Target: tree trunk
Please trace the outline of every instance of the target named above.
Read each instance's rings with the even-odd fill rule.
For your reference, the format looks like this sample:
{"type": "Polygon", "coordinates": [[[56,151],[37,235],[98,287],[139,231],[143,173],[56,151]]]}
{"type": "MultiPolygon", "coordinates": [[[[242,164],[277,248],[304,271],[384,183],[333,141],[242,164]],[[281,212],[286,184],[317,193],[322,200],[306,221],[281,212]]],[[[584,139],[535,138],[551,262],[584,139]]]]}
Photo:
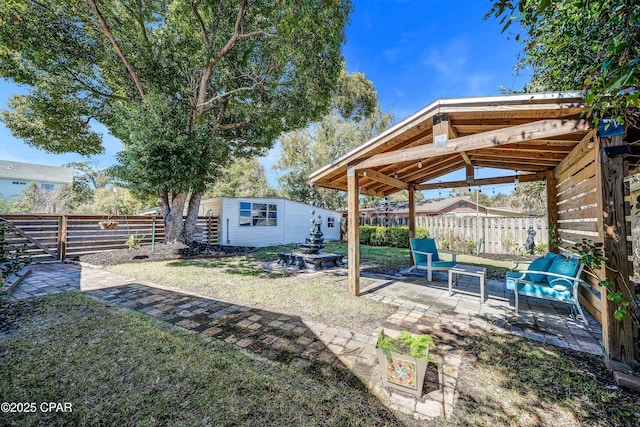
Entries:
{"type": "Polygon", "coordinates": [[[180,237],[180,241],[184,243],[190,243],[194,241],[194,236],[199,212],[200,202],[204,193],[198,192],[193,192],[190,197],[188,208],[187,215],[184,221],[184,226],[181,233],[180,237]]]}
{"type": "Polygon", "coordinates": [[[159,198],[158,203],[163,215],[165,226],[165,234],[164,243],[172,243],[179,241],[184,225],[183,221],[184,207],[188,192],[182,192],[174,195],[170,201],[168,191],[162,191],[159,198]]]}
{"type": "Polygon", "coordinates": [[[186,218],[184,218],[184,208],[189,192],[183,192],[176,194],[170,201],[168,192],[161,192],[158,203],[163,215],[165,224],[165,235],[164,242],[169,243],[180,242],[188,244],[194,241],[195,232],[199,211],[200,202],[203,196],[203,192],[193,192],[189,198],[187,213],[186,218]]]}

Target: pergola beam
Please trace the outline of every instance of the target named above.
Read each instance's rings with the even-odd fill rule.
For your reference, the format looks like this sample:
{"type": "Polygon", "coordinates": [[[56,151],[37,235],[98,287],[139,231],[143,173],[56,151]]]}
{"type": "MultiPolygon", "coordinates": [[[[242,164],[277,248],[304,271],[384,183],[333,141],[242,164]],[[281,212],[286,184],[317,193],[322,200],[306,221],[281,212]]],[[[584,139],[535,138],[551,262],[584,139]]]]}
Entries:
{"type": "MultiPolygon", "coordinates": [[[[513,183],[515,180],[515,176],[504,176],[502,177],[486,178],[474,180],[470,183],[466,180],[435,183],[429,183],[416,185],[415,189],[419,191],[422,190],[430,190],[442,188],[454,188],[467,187],[470,185],[492,185],[509,183],[513,183]]],[[[519,182],[527,182],[540,181],[546,179],[547,172],[541,172],[539,173],[518,175],[519,182]]]]}
{"type": "Polygon", "coordinates": [[[558,119],[548,119],[516,126],[448,140],[445,147],[436,147],[435,143],[402,149],[375,155],[363,161],[354,167],[361,169],[383,166],[401,162],[416,161],[430,157],[500,146],[507,144],[529,141],[577,132],[589,131],[589,122],[581,119],[572,119],[568,120],[558,119]]]}
{"type": "Polygon", "coordinates": [[[375,181],[383,183],[399,189],[405,190],[409,190],[409,184],[400,180],[383,174],[376,171],[372,169],[366,169],[362,171],[362,175],[375,181]]]}

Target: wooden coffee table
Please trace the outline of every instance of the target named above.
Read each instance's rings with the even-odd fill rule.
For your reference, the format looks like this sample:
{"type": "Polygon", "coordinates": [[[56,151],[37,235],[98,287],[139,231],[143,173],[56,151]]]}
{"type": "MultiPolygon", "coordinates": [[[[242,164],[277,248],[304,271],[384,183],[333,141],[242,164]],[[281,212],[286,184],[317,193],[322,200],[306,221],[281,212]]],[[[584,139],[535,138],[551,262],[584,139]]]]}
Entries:
{"type": "Polygon", "coordinates": [[[458,284],[458,278],[460,275],[474,277],[479,277],[480,287],[481,304],[484,303],[486,295],[486,268],[461,264],[457,264],[448,271],[448,282],[449,296],[452,296],[452,288],[454,285],[454,278],[456,287],[458,284]]]}

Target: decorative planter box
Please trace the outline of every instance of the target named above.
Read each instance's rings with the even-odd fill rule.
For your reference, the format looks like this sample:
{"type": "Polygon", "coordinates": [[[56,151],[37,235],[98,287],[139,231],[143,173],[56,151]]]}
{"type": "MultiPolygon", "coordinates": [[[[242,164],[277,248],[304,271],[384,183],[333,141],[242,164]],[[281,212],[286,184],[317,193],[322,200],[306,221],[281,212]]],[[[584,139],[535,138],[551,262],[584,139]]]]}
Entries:
{"type": "Polygon", "coordinates": [[[417,397],[421,397],[424,383],[428,360],[419,359],[409,356],[391,352],[391,357],[388,359],[382,350],[376,349],[380,367],[382,381],[384,387],[398,389],[412,394],[417,397]]]}

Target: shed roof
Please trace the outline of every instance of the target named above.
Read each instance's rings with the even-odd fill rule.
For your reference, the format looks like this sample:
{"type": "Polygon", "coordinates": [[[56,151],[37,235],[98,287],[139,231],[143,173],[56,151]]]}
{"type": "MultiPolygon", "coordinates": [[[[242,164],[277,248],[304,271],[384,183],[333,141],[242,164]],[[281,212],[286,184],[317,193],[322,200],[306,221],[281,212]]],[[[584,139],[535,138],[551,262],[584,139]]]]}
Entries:
{"type": "Polygon", "coordinates": [[[26,181],[35,181],[48,183],[71,184],[73,181],[73,170],[65,167],[58,167],[35,164],[19,162],[0,160],[0,179],[14,179],[26,181]]]}
{"type": "MultiPolygon", "coordinates": [[[[586,108],[580,91],[446,99],[438,100],[312,174],[308,179],[313,185],[347,191],[347,167],[361,171],[359,181],[360,193],[378,196],[385,196],[407,188],[413,183],[417,190],[437,188],[438,184],[428,183],[455,170],[466,169],[472,175],[474,167],[489,167],[521,172],[521,182],[542,179],[547,171],[554,168],[583,140],[592,136],[589,122],[581,117],[586,108]]],[[[513,180],[513,176],[492,178],[474,181],[472,176],[463,182],[448,183],[450,187],[467,185],[471,182],[493,184],[513,180]]]]}

